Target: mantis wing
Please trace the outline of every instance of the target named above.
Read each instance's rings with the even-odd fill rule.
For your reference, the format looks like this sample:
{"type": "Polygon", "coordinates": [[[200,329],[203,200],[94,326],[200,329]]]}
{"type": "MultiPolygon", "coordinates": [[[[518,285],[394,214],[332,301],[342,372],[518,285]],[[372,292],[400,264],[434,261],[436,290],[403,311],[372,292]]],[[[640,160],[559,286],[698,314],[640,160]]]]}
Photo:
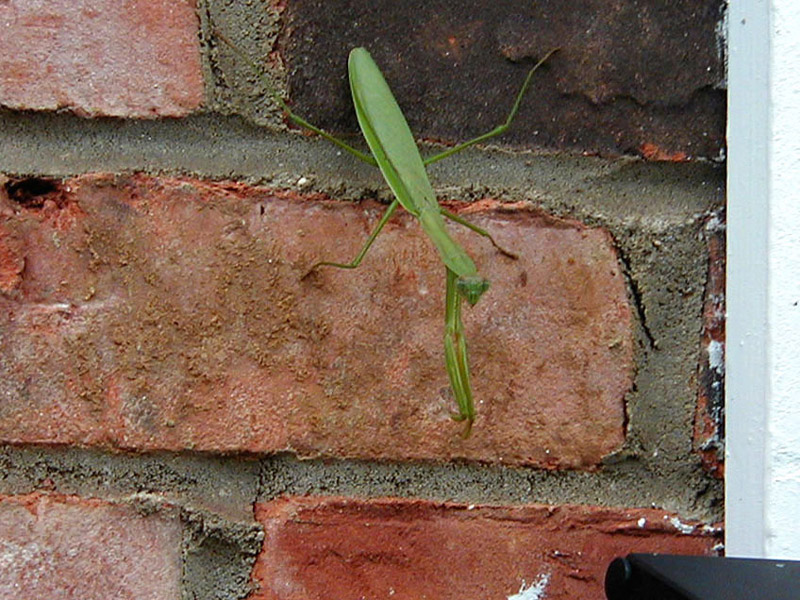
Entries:
{"type": "Polygon", "coordinates": [[[460,277],[476,277],[477,270],[472,260],[466,253],[450,236],[445,227],[438,203],[424,167],[423,161],[406,120],[381,72],[365,48],[354,48],[349,55],[348,68],[352,95],[358,121],[368,145],[385,179],[400,203],[407,211],[419,218],[423,228],[436,246],[445,265],[460,277]]]}

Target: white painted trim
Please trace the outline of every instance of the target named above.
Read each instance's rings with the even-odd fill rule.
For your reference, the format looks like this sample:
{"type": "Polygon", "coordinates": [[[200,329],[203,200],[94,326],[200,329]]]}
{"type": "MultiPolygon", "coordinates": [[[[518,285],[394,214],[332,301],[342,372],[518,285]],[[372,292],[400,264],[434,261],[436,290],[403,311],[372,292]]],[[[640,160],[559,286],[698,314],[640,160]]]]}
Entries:
{"type": "Polygon", "coordinates": [[[729,20],[728,231],[728,301],[726,387],[726,543],[728,555],[793,559],[800,560],[800,4],[795,0],[731,0],[729,20]]]}
{"type": "Polygon", "coordinates": [[[725,504],[726,552],[728,556],[764,557],[765,553],[764,497],[766,452],[766,415],[769,386],[767,354],[767,323],[768,205],[769,170],[768,159],[769,133],[769,59],[770,55],[769,6],[766,0],[731,0],[728,17],[728,76],[727,237],[726,410],[726,481],[725,504]]]}
{"type": "Polygon", "coordinates": [[[800,6],[796,0],[772,0],[770,15],[771,60],[770,65],[770,135],[769,158],[770,177],[768,245],[768,353],[770,384],[767,418],[767,455],[765,495],[766,554],[771,558],[800,559],[800,6]]]}

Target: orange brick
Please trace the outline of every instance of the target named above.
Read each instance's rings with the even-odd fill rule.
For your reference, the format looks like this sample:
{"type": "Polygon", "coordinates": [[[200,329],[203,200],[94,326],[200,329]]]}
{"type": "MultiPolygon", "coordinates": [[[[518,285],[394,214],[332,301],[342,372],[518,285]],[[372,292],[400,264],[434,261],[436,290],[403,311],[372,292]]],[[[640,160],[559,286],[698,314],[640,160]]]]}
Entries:
{"type": "Polygon", "coordinates": [[[26,262],[20,283],[0,297],[0,440],[11,443],[73,444],[125,449],[272,452],[398,460],[459,458],[554,468],[590,468],[624,442],[624,397],[632,382],[632,325],[624,281],[607,231],[521,209],[502,210],[490,200],[471,207],[469,216],[522,256],[516,261],[501,256],[487,241],[460,227],[454,230],[493,285],[474,309],[464,308],[478,414],[472,438],[460,440],[461,425],[448,418],[454,408],[443,360],[444,268],[414,219],[405,213],[391,220],[359,270],[324,269],[303,281],[308,266],[318,259],[350,259],[361,245],[384,207],[278,194],[241,185],[185,180],[88,176],[66,183],[45,201],[13,206],[2,225],[26,262]]]}
{"type": "Polygon", "coordinates": [[[0,40],[0,105],[20,110],[45,110],[68,109],[85,116],[111,116],[145,118],[185,115],[199,107],[203,98],[203,84],[197,31],[199,27],[194,0],[149,0],[145,2],[119,2],[115,0],[30,2],[26,0],[12,0],[0,3],[0,20],[3,30],[0,40]]]}
{"type": "Polygon", "coordinates": [[[656,552],[690,554],[711,554],[720,531],[699,524],[685,523],[663,511],[644,509],[632,510],[571,506],[478,507],[392,499],[365,501],[335,498],[288,498],[257,506],[256,518],[265,527],[265,542],[253,572],[259,590],[250,600],[321,600],[331,598],[390,598],[394,600],[461,600],[465,598],[546,598],[550,600],[603,599],[604,572],[613,558],[633,552],[656,552]]]}
{"type": "Polygon", "coordinates": [[[182,532],[180,521],[156,515],[142,516],[129,506],[71,497],[32,494],[23,496],[0,496],[0,588],[0,598],[78,598],[85,600],[116,598],[145,598],[153,600],[171,600],[180,597],[182,532]]]}

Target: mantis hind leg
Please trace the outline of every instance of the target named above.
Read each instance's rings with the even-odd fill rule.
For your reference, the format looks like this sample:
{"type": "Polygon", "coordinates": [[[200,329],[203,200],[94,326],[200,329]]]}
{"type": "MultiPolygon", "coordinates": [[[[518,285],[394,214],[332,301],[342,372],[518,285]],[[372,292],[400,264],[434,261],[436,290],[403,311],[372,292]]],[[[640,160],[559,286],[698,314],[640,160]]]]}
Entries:
{"type": "Polygon", "coordinates": [[[332,135],[320,128],[310,123],[290,110],[286,104],[281,101],[282,108],[290,120],[297,125],[305,128],[317,134],[341,148],[362,161],[373,166],[377,166],[377,163],[373,156],[360,151],[354,148],[342,140],[332,135]]]}
{"type": "Polygon", "coordinates": [[[519,109],[522,100],[530,84],[534,72],[556,52],[561,48],[555,48],[549,52],[530,69],[523,84],[516,97],[513,105],[504,123],[496,127],[490,131],[453,147],[440,153],[424,159],[424,164],[426,166],[463,150],[475,144],[485,141],[503,133],[508,130],[519,109]]]}
{"type": "Polygon", "coordinates": [[[461,314],[461,307],[462,299],[457,290],[458,275],[447,268],[446,297],[446,312],[445,337],[444,341],[446,369],[450,379],[452,389],[460,412],[450,415],[456,421],[464,421],[466,425],[461,436],[466,439],[470,435],[475,416],[475,412],[472,394],[465,334],[461,314]]]}
{"type": "Polygon", "coordinates": [[[476,233],[489,239],[489,240],[496,249],[503,254],[515,260],[520,257],[516,254],[506,249],[499,245],[488,231],[480,227],[469,222],[458,215],[440,207],[441,213],[447,218],[468,228],[476,233]]]}
{"type": "Polygon", "coordinates": [[[276,91],[272,84],[265,74],[264,70],[219,30],[215,29],[214,36],[222,41],[252,69],[272,97],[291,121],[297,125],[307,129],[319,135],[366,163],[377,167],[377,163],[373,156],[357,150],[342,140],[332,135],[320,128],[310,123],[300,116],[294,113],[276,91]]]}
{"type": "Polygon", "coordinates": [[[364,257],[386,223],[391,217],[399,205],[399,202],[396,198],[389,206],[368,238],[366,242],[355,258],[349,263],[340,263],[325,261],[321,261],[314,264],[302,278],[305,279],[320,266],[329,266],[346,269],[353,269],[359,266],[364,257]]]}

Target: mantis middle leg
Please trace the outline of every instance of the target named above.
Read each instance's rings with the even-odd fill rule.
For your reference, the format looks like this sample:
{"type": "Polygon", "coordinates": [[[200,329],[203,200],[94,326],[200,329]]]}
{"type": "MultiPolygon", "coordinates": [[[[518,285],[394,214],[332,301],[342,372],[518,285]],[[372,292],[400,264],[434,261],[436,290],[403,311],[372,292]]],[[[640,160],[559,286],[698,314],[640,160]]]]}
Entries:
{"type": "Polygon", "coordinates": [[[358,267],[369,249],[385,225],[391,217],[399,205],[399,202],[396,198],[389,206],[370,235],[362,248],[355,258],[349,263],[340,263],[325,261],[315,263],[303,277],[304,279],[319,266],[329,266],[346,269],[353,269],[358,267]]]}
{"type": "Polygon", "coordinates": [[[496,249],[503,254],[515,260],[520,257],[516,254],[506,249],[499,245],[488,231],[480,227],[469,222],[458,215],[447,210],[440,206],[440,212],[447,218],[468,228],[476,233],[489,239],[489,240],[496,249]]]}

